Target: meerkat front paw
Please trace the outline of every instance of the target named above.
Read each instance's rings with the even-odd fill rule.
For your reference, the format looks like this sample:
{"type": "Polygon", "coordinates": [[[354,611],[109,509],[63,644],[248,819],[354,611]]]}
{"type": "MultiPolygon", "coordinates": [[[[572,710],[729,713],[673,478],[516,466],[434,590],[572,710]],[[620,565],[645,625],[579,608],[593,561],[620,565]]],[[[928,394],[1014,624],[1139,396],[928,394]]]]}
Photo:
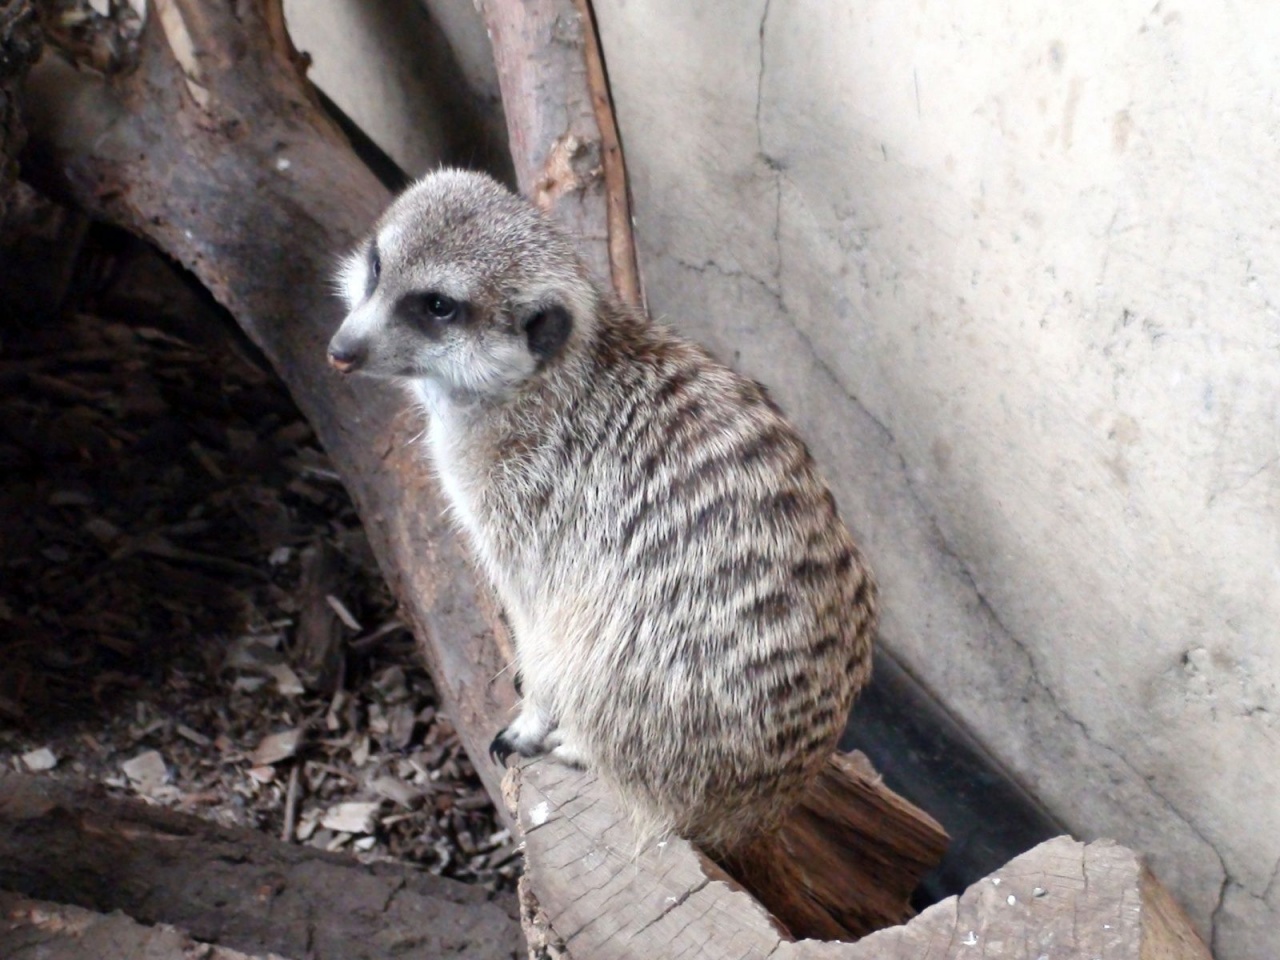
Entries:
{"type": "Polygon", "coordinates": [[[586,770],[589,765],[589,759],[586,752],[571,742],[563,742],[551,749],[548,754],[550,758],[561,764],[579,770],[586,770]]]}
{"type": "Polygon", "coordinates": [[[526,701],[526,706],[515,720],[495,736],[489,747],[490,758],[502,765],[513,752],[525,757],[532,757],[547,752],[550,747],[547,742],[549,736],[555,729],[554,722],[548,713],[526,701]]]}

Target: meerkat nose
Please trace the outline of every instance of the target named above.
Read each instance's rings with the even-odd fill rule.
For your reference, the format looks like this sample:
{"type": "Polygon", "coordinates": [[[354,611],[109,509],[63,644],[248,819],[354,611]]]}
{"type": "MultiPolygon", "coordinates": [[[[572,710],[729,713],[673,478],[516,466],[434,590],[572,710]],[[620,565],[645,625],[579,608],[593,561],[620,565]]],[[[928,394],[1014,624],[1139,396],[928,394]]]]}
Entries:
{"type": "Polygon", "coordinates": [[[365,355],[364,345],[341,343],[336,339],[329,345],[328,356],[328,362],[335,369],[344,374],[350,373],[362,363],[365,355]]]}

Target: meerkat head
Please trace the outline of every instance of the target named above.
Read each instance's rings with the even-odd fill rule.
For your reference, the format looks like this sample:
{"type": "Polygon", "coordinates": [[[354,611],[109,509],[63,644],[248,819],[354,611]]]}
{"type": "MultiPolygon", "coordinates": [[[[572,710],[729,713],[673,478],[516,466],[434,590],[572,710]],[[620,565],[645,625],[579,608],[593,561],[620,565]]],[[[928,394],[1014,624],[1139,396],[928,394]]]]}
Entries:
{"type": "Polygon", "coordinates": [[[329,344],[329,363],[344,374],[357,372],[383,378],[432,381],[449,393],[508,394],[553,361],[590,327],[598,295],[567,239],[534,207],[484,174],[445,169],[425,177],[394,201],[366,240],[344,260],[336,284],[350,311],[329,344]]]}

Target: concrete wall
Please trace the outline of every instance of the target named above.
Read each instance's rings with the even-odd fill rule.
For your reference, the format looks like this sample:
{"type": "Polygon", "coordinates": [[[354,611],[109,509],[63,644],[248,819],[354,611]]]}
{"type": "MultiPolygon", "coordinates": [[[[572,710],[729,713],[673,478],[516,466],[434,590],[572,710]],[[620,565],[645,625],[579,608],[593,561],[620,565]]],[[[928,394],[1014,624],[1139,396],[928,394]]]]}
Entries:
{"type": "Polygon", "coordinates": [[[883,641],[971,727],[1005,765],[1083,837],[1112,836],[1145,850],[1224,959],[1280,957],[1280,195],[1280,4],[1255,0],[1230,5],[1121,0],[908,3],[885,0],[594,0],[632,179],[644,274],[652,309],[767,383],[806,431],[884,585],[883,641]]]}
{"type": "MultiPolygon", "coordinates": [[[[632,179],[644,274],[653,310],[767,383],[808,435],[884,584],[883,640],[1077,836],[1112,836],[1146,851],[1224,960],[1273,960],[1280,955],[1280,185],[1280,3],[1246,0],[1231,5],[1123,0],[909,3],[865,0],[594,0],[632,179]]],[[[398,0],[288,0],[291,26],[315,57],[318,83],[411,172],[467,156],[456,125],[419,114],[433,98],[457,99],[460,80],[482,112],[496,95],[482,26],[463,0],[398,0]],[[443,34],[453,54],[443,70],[423,72],[424,56],[443,34]]],[[[500,138],[501,116],[488,110],[486,137],[500,138]]]]}
{"type": "Polygon", "coordinates": [[[485,28],[469,0],[283,0],[286,18],[294,46],[312,56],[311,80],[405,172],[416,177],[443,163],[484,167],[514,183],[505,149],[505,124],[497,78],[485,28]]]}

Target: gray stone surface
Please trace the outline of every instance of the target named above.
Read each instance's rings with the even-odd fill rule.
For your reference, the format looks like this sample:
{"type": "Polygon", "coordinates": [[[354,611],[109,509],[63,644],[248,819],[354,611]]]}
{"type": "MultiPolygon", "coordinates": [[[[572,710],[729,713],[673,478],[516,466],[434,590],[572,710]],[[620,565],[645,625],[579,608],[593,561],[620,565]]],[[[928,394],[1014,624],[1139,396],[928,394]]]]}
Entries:
{"type": "Polygon", "coordinates": [[[1280,159],[1280,110],[1272,100],[1280,8],[1254,1],[1225,12],[1128,3],[922,4],[692,0],[595,0],[630,173],[647,291],[653,310],[767,383],[808,434],[884,584],[884,641],[1081,837],[1113,836],[1144,851],[1225,959],[1242,960],[1280,952],[1276,873],[1280,858],[1280,424],[1280,196],[1269,184],[1280,159]]]}

